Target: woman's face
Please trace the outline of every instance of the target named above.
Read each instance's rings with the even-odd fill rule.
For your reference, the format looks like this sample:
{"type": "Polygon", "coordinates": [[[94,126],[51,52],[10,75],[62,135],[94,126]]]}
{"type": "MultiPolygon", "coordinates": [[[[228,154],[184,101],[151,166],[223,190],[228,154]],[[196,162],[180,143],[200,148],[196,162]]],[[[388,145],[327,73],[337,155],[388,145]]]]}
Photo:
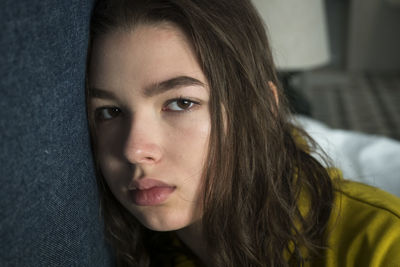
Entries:
{"type": "Polygon", "coordinates": [[[113,193],[123,206],[133,214],[144,226],[157,231],[164,231],[180,229],[190,225],[201,217],[200,197],[204,161],[207,155],[210,130],[210,116],[208,107],[209,91],[207,81],[184,34],[177,28],[167,23],[156,26],[144,25],[137,26],[133,31],[116,31],[94,39],[90,65],[91,112],[94,116],[97,146],[97,155],[102,173],[113,193]]]}

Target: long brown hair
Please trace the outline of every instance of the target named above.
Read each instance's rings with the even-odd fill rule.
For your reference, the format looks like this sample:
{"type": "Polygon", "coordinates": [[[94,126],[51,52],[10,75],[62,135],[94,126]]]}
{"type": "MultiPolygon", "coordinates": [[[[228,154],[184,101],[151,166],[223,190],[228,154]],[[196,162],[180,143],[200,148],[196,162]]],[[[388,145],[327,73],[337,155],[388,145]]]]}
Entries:
{"type": "MultiPolygon", "coordinates": [[[[130,31],[140,24],[159,24],[165,22],[174,24],[184,32],[193,46],[194,51],[210,86],[210,98],[211,130],[207,164],[204,169],[204,196],[202,224],[211,259],[215,266],[278,266],[301,265],[310,257],[316,256],[323,247],[323,234],[330,215],[333,196],[332,184],[326,169],[310,155],[309,147],[304,145],[307,135],[292,125],[284,96],[278,91],[279,104],[267,81],[279,86],[264,26],[250,0],[100,0],[94,10],[91,27],[91,38],[120,29],[130,31]],[[307,211],[300,210],[299,199],[306,194],[307,211]]],[[[99,171],[99,187],[102,198],[102,208],[108,238],[115,250],[118,266],[150,266],[151,242],[155,239],[156,233],[146,229],[115,199],[99,171]]],[[[93,149],[96,155],[95,132],[92,125],[93,149]]],[[[89,113],[89,122],[93,121],[89,113]]]]}

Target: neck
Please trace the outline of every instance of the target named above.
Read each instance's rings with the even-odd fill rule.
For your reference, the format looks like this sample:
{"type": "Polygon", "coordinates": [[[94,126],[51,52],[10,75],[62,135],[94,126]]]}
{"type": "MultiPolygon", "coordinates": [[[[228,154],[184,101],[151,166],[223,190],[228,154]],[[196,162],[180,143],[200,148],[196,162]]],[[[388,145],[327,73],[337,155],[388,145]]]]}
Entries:
{"type": "Polygon", "coordinates": [[[206,265],[204,266],[211,266],[206,247],[206,243],[203,236],[201,222],[197,222],[193,224],[177,231],[177,234],[179,237],[192,252],[206,265]]]}

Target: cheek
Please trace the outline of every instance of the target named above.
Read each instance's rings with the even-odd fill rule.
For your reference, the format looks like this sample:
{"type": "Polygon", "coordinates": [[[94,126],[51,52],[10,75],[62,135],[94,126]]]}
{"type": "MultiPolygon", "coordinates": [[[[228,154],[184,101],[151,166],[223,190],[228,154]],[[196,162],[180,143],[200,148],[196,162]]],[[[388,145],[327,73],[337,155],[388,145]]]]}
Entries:
{"type": "Polygon", "coordinates": [[[210,131],[210,121],[208,118],[202,119],[197,118],[197,119],[186,121],[185,126],[176,127],[170,132],[168,140],[163,150],[166,152],[165,157],[165,165],[162,165],[168,169],[164,169],[173,179],[177,179],[178,183],[184,188],[185,199],[191,199],[197,195],[196,191],[200,190],[200,186],[205,162],[207,156],[210,131]]]}
{"type": "Polygon", "coordinates": [[[97,138],[96,140],[98,148],[99,153],[110,154],[116,154],[122,149],[124,141],[127,137],[128,132],[125,126],[124,128],[124,121],[120,119],[116,119],[111,122],[106,122],[102,124],[100,122],[96,129],[96,134],[97,138]]]}
{"type": "Polygon", "coordinates": [[[207,117],[203,119],[197,119],[184,122],[169,133],[169,138],[170,142],[168,142],[171,150],[175,151],[175,155],[180,155],[187,160],[191,159],[195,159],[204,157],[208,149],[208,143],[210,132],[210,121],[207,117]]]}
{"type": "Polygon", "coordinates": [[[122,179],[127,176],[125,175],[127,171],[123,165],[120,159],[119,155],[121,154],[122,142],[123,138],[115,138],[115,133],[111,133],[108,131],[102,131],[102,135],[98,135],[97,142],[97,159],[101,172],[110,188],[123,186],[125,181],[122,179]]]}
{"type": "Polygon", "coordinates": [[[96,138],[97,150],[97,154],[100,158],[104,159],[116,157],[121,154],[127,135],[127,130],[123,126],[123,120],[116,120],[111,123],[107,123],[99,124],[96,129],[96,133],[97,139],[96,138]]]}
{"type": "Polygon", "coordinates": [[[128,181],[125,180],[128,176],[126,171],[125,170],[118,161],[116,161],[109,157],[103,157],[99,158],[99,165],[102,175],[112,191],[120,190],[120,189],[125,187],[128,181]]]}

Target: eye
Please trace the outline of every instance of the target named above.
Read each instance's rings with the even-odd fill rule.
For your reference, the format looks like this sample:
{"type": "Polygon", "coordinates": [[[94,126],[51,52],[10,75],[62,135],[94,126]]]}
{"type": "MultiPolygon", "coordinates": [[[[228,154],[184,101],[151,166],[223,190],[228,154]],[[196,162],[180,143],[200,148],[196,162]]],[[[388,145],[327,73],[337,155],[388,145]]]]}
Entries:
{"type": "Polygon", "coordinates": [[[188,99],[180,98],[178,99],[173,99],[167,102],[167,105],[161,110],[166,111],[170,111],[174,112],[185,111],[192,109],[195,105],[199,105],[199,102],[193,101],[188,99]]]}
{"type": "Polygon", "coordinates": [[[115,107],[102,107],[95,110],[95,117],[96,121],[105,121],[110,120],[120,115],[121,111],[119,108],[115,107]]]}

